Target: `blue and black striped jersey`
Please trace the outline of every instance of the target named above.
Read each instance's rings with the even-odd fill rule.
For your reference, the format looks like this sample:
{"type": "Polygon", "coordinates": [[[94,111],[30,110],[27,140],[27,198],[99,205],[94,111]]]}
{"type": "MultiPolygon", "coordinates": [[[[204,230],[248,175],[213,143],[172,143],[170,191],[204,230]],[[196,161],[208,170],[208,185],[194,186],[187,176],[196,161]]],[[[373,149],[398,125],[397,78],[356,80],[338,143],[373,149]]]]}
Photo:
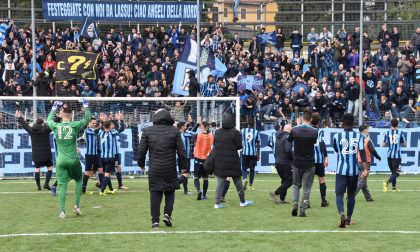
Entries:
{"type": "Polygon", "coordinates": [[[191,139],[193,134],[191,132],[187,131],[186,131],[182,133],[181,132],[181,137],[185,150],[186,156],[187,158],[191,158],[191,139]]]}
{"type": "Polygon", "coordinates": [[[98,134],[100,143],[100,150],[101,158],[114,158],[116,153],[115,152],[116,148],[114,145],[118,142],[114,141],[118,134],[118,131],[114,129],[107,132],[105,130],[101,129],[98,134]]]}
{"type": "Polygon", "coordinates": [[[268,146],[272,148],[273,152],[274,153],[275,153],[276,137],[276,132],[273,132],[271,136],[269,137],[268,146]]]}
{"type": "Polygon", "coordinates": [[[117,136],[113,139],[114,143],[113,148],[114,146],[114,153],[116,154],[120,154],[118,145],[119,139],[119,133],[123,132],[125,130],[125,126],[124,121],[115,121],[114,123],[115,127],[114,131],[115,129],[117,132],[117,136]]]}
{"type": "Polygon", "coordinates": [[[336,169],[336,173],[345,176],[358,176],[359,172],[357,165],[358,146],[360,138],[360,134],[352,130],[343,130],[345,131],[335,134],[333,142],[333,147],[338,156],[338,161],[336,169]]]}
{"type": "Polygon", "coordinates": [[[326,149],[323,145],[325,145],[324,138],[324,134],[323,130],[319,129],[318,130],[318,136],[316,144],[314,150],[315,154],[314,159],[315,157],[315,164],[323,164],[326,156],[327,156],[326,149]]]}
{"type": "Polygon", "coordinates": [[[95,129],[91,128],[87,128],[84,133],[84,136],[86,144],[86,155],[97,155],[99,154],[98,143],[97,131],[95,129]]]}
{"type": "Polygon", "coordinates": [[[242,151],[242,155],[254,156],[258,156],[259,155],[257,147],[257,143],[260,143],[261,141],[260,135],[259,131],[253,128],[245,128],[241,130],[242,143],[243,147],[242,151]]]}
{"type": "Polygon", "coordinates": [[[386,132],[384,136],[384,142],[389,148],[387,153],[387,157],[390,158],[396,159],[397,158],[401,158],[401,144],[405,144],[406,140],[404,135],[402,131],[397,129],[393,130],[391,129],[386,132]]]}

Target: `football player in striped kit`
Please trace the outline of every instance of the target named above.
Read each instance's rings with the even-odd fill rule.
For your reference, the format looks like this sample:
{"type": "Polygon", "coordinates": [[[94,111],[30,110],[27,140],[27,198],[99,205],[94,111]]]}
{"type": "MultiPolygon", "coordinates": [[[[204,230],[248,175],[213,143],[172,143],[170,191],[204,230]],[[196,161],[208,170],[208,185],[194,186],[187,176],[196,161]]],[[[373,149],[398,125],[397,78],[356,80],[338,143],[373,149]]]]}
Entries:
{"type": "MultiPolygon", "coordinates": [[[[112,194],[117,191],[113,189],[111,180],[111,176],[115,171],[115,162],[116,146],[117,142],[115,139],[123,128],[118,130],[113,128],[113,123],[109,120],[105,120],[102,125],[103,126],[98,133],[101,159],[103,166],[105,174],[103,180],[101,184],[101,190],[100,195],[108,194],[112,194]],[[108,185],[109,190],[105,191],[105,190],[108,185]]],[[[102,114],[101,113],[101,118],[104,118],[102,114]]]]}
{"type": "MultiPolygon", "coordinates": [[[[180,167],[182,166],[178,165],[178,166],[180,170],[178,171],[182,174],[178,177],[179,182],[183,185],[184,193],[185,195],[190,194],[192,193],[188,191],[188,181],[190,169],[190,161],[192,156],[191,149],[191,140],[195,129],[189,130],[188,129],[190,125],[191,121],[189,121],[188,124],[184,122],[178,122],[177,127],[180,132],[182,141],[184,146],[187,159],[187,163],[186,167],[188,168],[181,170],[180,167]]],[[[195,128],[196,130],[198,125],[198,123],[195,128]]],[[[188,119],[191,119],[190,115],[188,119]]]]}
{"type": "MultiPolygon", "coordinates": [[[[333,141],[333,150],[337,153],[338,159],[336,170],[336,183],[335,187],[336,195],[336,201],[337,209],[340,215],[340,222],[339,227],[344,228],[351,223],[351,219],[355,205],[355,196],[359,175],[359,170],[357,164],[358,144],[360,136],[358,132],[353,131],[354,121],[354,115],[347,113],[344,114],[342,119],[343,131],[335,134],[333,141]],[[347,191],[347,218],[344,211],[344,195],[347,191]]],[[[367,167],[365,167],[360,176],[362,178],[366,177],[368,172],[367,167]]]]}
{"type": "Polygon", "coordinates": [[[259,131],[255,129],[255,122],[253,118],[248,119],[248,127],[241,130],[242,143],[243,147],[242,152],[242,177],[244,186],[244,190],[246,190],[248,183],[247,174],[247,170],[250,169],[249,177],[249,181],[250,189],[254,190],[253,184],[254,180],[255,172],[255,167],[257,163],[260,159],[260,147],[261,139],[259,131]]]}
{"type": "Polygon", "coordinates": [[[113,147],[114,145],[115,161],[116,175],[118,183],[118,189],[128,189],[128,187],[124,186],[122,182],[122,173],[121,158],[121,154],[119,150],[118,144],[119,140],[119,134],[123,132],[125,129],[125,125],[123,120],[123,116],[121,112],[117,112],[119,113],[116,113],[114,118],[112,117],[112,113],[110,113],[110,120],[112,120],[111,128],[114,129],[116,128],[118,132],[117,136],[113,139],[114,142],[113,147]]]}
{"type": "Polygon", "coordinates": [[[388,146],[387,158],[388,162],[388,166],[392,173],[389,179],[385,182],[383,182],[383,191],[387,193],[389,184],[390,182],[392,185],[392,190],[397,193],[399,190],[396,185],[397,181],[397,177],[398,177],[401,170],[400,168],[401,162],[401,146],[407,146],[405,136],[402,131],[398,129],[398,125],[399,121],[396,119],[391,119],[391,129],[386,132],[384,136],[384,140],[382,144],[382,148],[388,146]]]}
{"type": "MultiPolygon", "coordinates": [[[[99,188],[101,184],[103,179],[103,169],[100,155],[99,150],[99,145],[97,133],[100,131],[97,127],[97,122],[96,118],[91,118],[91,119],[84,133],[84,138],[86,143],[85,164],[85,173],[83,179],[82,189],[82,193],[86,193],[87,184],[89,179],[94,173],[96,171],[98,172],[99,188]]],[[[88,194],[92,194],[90,191],[88,194]]]]}
{"type": "Polygon", "coordinates": [[[321,121],[321,117],[317,113],[313,113],[312,116],[311,123],[313,127],[318,128],[318,135],[317,142],[315,146],[315,173],[318,177],[321,199],[321,207],[326,207],[330,204],[326,199],[326,191],[327,189],[325,181],[325,169],[328,165],[328,156],[325,142],[324,141],[324,131],[318,127],[321,121]]]}

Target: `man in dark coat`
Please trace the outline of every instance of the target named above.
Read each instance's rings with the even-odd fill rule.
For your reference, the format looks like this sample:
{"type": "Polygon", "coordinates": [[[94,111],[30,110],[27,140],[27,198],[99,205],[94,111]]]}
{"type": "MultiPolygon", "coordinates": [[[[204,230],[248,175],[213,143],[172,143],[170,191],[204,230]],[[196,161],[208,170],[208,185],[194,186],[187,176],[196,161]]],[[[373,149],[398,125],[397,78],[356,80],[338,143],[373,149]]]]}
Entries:
{"type": "Polygon", "coordinates": [[[190,81],[189,84],[189,97],[197,97],[197,95],[200,89],[200,86],[196,77],[195,76],[195,72],[192,70],[191,69],[188,73],[190,81]]]}
{"type": "Polygon", "coordinates": [[[40,171],[41,167],[46,166],[48,170],[46,176],[46,180],[43,189],[51,190],[49,183],[52,175],[53,165],[52,159],[51,148],[49,137],[51,130],[44,122],[43,118],[38,118],[32,127],[28,125],[28,124],[25,120],[21,115],[20,111],[16,111],[16,116],[20,125],[21,125],[24,130],[28,132],[31,138],[32,148],[32,159],[35,165],[35,178],[38,190],[41,190],[40,181],[40,171]]]}
{"type": "Polygon", "coordinates": [[[245,200],[245,195],[241,177],[241,171],[240,158],[238,152],[238,150],[242,149],[242,141],[240,133],[235,127],[234,118],[231,114],[226,113],[224,116],[221,129],[216,130],[215,134],[214,145],[212,152],[213,152],[212,156],[214,165],[214,173],[217,179],[215,202],[214,208],[224,208],[224,206],[221,202],[227,181],[228,178],[233,180],[240,199],[240,207],[244,207],[252,205],[254,202],[245,200]]]}
{"type": "Polygon", "coordinates": [[[175,190],[180,188],[178,179],[177,164],[177,154],[181,170],[186,169],[186,156],[181,136],[177,128],[173,126],[174,121],[168,110],[158,110],[155,114],[153,120],[153,126],[144,129],[141,138],[140,144],[138,150],[138,165],[143,171],[145,168],[145,161],[147,152],[149,151],[149,185],[152,222],[152,228],[159,228],[160,207],[163,195],[165,195],[164,222],[166,226],[172,226],[172,214],[175,197],[175,190]]]}
{"type": "Polygon", "coordinates": [[[275,161],[275,167],[277,172],[281,179],[281,185],[274,191],[269,193],[275,204],[283,203],[287,203],[285,200],[288,188],[292,186],[293,182],[292,165],[293,157],[292,148],[292,144],[287,139],[292,128],[291,124],[285,124],[280,130],[276,132],[275,137],[276,138],[275,143],[274,151],[275,161]]]}

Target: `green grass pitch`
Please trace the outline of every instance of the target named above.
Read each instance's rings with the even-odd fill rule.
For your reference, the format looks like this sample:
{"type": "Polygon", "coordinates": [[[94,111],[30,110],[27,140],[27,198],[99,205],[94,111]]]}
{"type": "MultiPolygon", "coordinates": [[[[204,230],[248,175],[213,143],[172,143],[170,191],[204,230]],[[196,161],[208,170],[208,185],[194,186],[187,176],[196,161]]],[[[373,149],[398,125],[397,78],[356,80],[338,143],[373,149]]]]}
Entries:
{"type": "MultiPolygon", "coordinates": [[[[226,209],[213,209],[215,182],[213,178],[210,183],[207,201],[197,201],[195,195],[183,195],[181,191],[176,192],[175,210],[173,214],[174,228],[165,228],[162,222],[159,231],[151,234],[149,202],[146,179],[124,179],[125,185],[129,186],[129,191],[120,191],[116,194],[101,197],[97,194],[83,195],[81,205],[82,217],[72,216],[73,194],[68,196],[67,205],[67,217],[64,221],[58,218],[58,198],[54,198],[45,190],[38,192],[33,180],[22,180],[0,181],[0,251],[202,251],[369,251],[420,251],[420,176],[404,175],[399,177],[400,192],[382,192],[382,182],[388,177],[384,175],[370,175],[369,184],[375,202],[366,202],[360,193],[357,198],[353,219],[358,223],[341,230],[337,226],[339,219],[335,205],[334,176],[327,175],[327,197],[331,206],[321,209],[318,183],[315,179],[311,197],[311,208],[307,212],[308,218],[291,217],[291,205],[274,205],[268,193],[279,185],[279,178],[274,175],[256,175],[255,191],[246,191],[246,198],[255,201],[255,206],[240,209],[238,198],[233,187],[228,191],[226,209]],[[43,234],[38,236],[22,236],[12,237],[8,234],[43,234]],[[118,234],[112,234],[108,232],[123,232],[118,234]],[[65,233],[60,235],[50,235],[55,233],[65,233]],[[70,235],[68,233],[82,233],[70,235]]],[[[94,182],[90,180],[88,189],[94,190],[94,182]]],[[[190,178],[189,186],[193,191],[193,184],[190,178]]],[[[286,199],[290,201],[291,189],[286,199]]],[[[72,193],[73,185],[72,181],[69,188],[72,193]]]]}

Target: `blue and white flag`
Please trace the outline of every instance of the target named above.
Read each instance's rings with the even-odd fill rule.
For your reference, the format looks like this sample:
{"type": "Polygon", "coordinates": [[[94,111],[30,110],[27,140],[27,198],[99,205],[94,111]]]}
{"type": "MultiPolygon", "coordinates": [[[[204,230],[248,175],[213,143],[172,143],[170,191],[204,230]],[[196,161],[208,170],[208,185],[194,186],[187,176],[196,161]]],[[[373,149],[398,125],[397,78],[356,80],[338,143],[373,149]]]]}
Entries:
{"type": "MultiPolygon", "coordinates": [[[[187,74],[190,70],[194,70],[197,74],[197,42],[188,38],[185,42],[183,50],[180,59],[177,64],[174,79],[173,88],[172,92],[179,95],[188,96],[189,92],[189,75],[187,74]]],[[[200,84],[202,84],[206,81],[209,74],[217,76],[223,76],[227,69],[220,60],[216,60],[213,53],[210,49],[206,48],[201,48],[200,61],[200,84]]]]}
{"type": "Polygon", "coordinates": [[[86,17],[82,26],[80,34],[84,37],[89,38],[93,40],[98,38],[96,26],[96,22],[88,17],[86,17]]]}
{"type": "Polygon", "coordinates": [[[273,32],[267,33],[258,34],[257,37],[257,41],[259,44],[264,43],[276,44],[276,33],[274,30],[273,32]]]}
{"type": "Polygon", "coordinates": [[[227,68],[225,64],[221,62],[219,58],[216,58],[215,61],[215,70],[214,70],[210,73],[217,78],[222,78],[227,70],[227,68]]]}
{"type": "Polygon", "coordinates": [[[9,28],[8,24],[4,23],[1,23],[0,26],[0,47],[7,35],[6,32],[7,34],[7,29],[9,28]]]}
{"type": "Polygon", "coordinates": [[[238,76],[238,80],[237,89],[239,93],[239,91],[248,90],[253,90],[261,92],[264,91],[263,82],[263,78],[258,76],[250,75],[240,75],[238,76]]]}

